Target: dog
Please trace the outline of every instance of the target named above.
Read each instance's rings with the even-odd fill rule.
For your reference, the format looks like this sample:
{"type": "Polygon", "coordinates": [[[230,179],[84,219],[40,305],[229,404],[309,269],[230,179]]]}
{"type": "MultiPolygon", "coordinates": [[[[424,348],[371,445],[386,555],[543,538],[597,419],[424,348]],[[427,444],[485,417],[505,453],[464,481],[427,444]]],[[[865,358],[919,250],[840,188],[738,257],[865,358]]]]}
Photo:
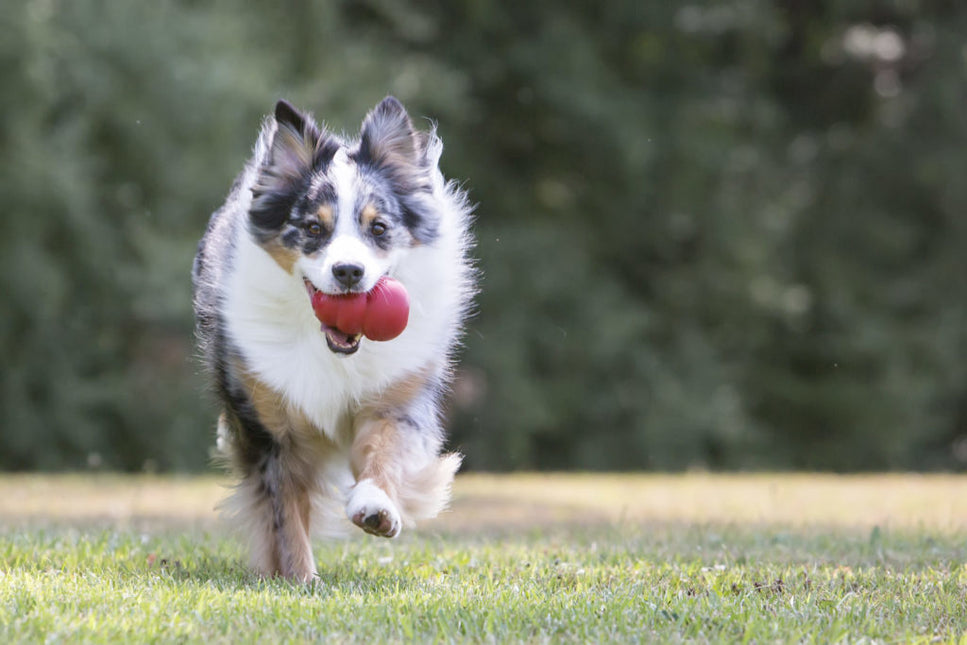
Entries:
{"type": "Polygon", "coordinates": [[[259,574],[306,582],[317,576],[310,540],[312,529],[328,531],[350,522],[369,534],[392,538],[419,519],[434,517],[448,504],[453,478],[462,461],[461,454],[442,452],[445,439],[440,405],[452,375],[454,355],[475,291],[475,270],[469,258],[471,209],[465,190],[443,177],[438,165],[443,147],[434,124],[426,131],[416,129],[403,104],[389,95],[364,117],[358,138],[335,134],[283,99],[263,122],[253,154],[231,188],[224,205],[214,212],[199,245],[192,270],[193,300],[200,353],[223,409],[217,421],[216,450],[238,481],[220,508],[250,537],[252,566],[259,574]],[[398,280],[409,294],[410,314],[404,332],[393,340],[379,342],[320,325],[311,304],[312,295],[367,293],[384,275],[398,280]]]}

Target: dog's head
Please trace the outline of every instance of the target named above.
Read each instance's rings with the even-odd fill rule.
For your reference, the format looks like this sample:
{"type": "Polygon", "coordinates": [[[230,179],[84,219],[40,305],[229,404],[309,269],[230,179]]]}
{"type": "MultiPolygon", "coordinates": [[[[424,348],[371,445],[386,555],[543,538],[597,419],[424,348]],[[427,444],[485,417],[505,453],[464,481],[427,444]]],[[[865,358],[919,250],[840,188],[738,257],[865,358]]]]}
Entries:
{"type": "MultiPolygon", "coordinates": [[[[382,275],[390,274],[408,248],[432,242],[438,234],[439,216],[432,202],[432,183],[442,146],[434,132],[417,132],[403,105],[393,97],[387,97],[364,118],[359,140],[345,141],[330,133],[285,101],[278,101],[275,110],[276,128],[252,189],[253,197],[248,224],[255,239],[294,279],[303,280],[310,297],[316,290],[332,294],[370,291],[382,275]]],[[[352,353],[358,348],[359,338],[329,330],[326,337],[333,352],[352,353]]]]}

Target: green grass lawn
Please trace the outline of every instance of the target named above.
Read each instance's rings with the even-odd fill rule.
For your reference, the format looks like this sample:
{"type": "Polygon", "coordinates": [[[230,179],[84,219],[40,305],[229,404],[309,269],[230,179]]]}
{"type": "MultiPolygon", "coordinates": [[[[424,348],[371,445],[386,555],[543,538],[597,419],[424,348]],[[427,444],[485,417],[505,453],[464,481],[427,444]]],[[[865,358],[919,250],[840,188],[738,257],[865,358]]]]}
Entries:
{"type": "Polygon", "coordinates": [[[698,642],[967,642],[967,478],[946,476],[894,476],[862,477],[692,474],[676,476],[469,476],[458,478],[452,512],[392,542],[359,534],[358,539],[317,542],[318,582],[308,588],[255,577],[246,571],[244,549],[210,509],[224,491],[216,479],[102,476],[11,476],[0,478],[0,642],[298,642],[303,641],[698,642]]]}

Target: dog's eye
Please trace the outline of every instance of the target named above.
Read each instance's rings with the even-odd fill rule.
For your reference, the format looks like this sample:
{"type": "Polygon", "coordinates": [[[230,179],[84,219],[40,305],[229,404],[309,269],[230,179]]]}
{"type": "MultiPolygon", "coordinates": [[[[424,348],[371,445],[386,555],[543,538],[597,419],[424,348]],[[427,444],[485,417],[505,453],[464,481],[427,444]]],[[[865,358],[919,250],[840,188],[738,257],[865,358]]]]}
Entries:
{"type": "Polygon", "coordinates": [[[323,229],[320,223],[316,222],[310,222],[305,226],[305,230],[307,234],[313,237],[317,237],[322,235],[323,229]]]}
{"type": "Polygon", "coordinates": [[[377,221],[372,223],[371,228],[371,232],[373,236],[377,237],[381,236],[386,233],[387,227],[384,223],[377,221]]]}

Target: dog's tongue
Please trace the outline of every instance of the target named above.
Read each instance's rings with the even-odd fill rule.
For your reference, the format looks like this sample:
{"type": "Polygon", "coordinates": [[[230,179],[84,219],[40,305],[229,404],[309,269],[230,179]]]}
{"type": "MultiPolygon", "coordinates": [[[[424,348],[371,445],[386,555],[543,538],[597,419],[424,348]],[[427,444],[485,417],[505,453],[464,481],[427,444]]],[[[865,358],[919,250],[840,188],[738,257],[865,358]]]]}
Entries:
{"type": "Polygon", "coordinates": [[[322,330],[328,338],[331,346],[341,350],[348,351],[352,350],[356,343],[358,343],[358,336],[347,334],[337,329],[323,325],[322,330]]]}
{"type": "Polygon", "coordinates": [[[331,295],[316,290],[312,295],[311,303],[316,317],[327,327],[350,337],[360,333],[371,340],[380,341],[390,340],[400,335],[407,325],[409,309],[408,295],[404,286],[397,280],[384,276],[379,280],[374,288],[368,293],[331,295]]]}

